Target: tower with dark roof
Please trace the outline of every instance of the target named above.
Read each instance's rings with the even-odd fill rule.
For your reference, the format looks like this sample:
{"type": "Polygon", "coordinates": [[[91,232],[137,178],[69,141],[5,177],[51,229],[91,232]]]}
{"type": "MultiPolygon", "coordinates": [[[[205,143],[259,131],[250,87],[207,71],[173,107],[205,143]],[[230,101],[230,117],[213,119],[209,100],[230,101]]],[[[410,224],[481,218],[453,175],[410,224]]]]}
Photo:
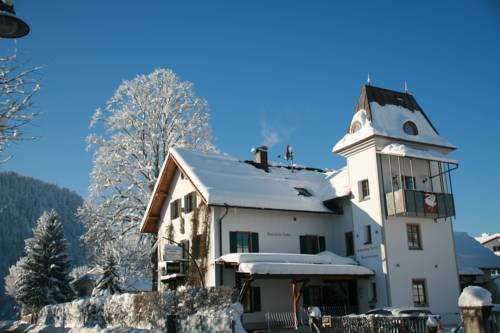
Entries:
{"type": "Polygon", "coordinates": [[[413,95],[407,92],[402,92],[366,85],[362,89],[351,121],[344,136],[333,148],[333,152],[346,158],[352,196],[351,201],[356,259],[363,265],[372,269],[377,273],[363,289],[366,302],[372,307],[395,306],[399,307],[424,306],[437,313],[456,311],[459,286],[454,246],[452,221],[455,210],[450,173],[459,163],[447,155],[457,148],[440,134],[413,95]]]}

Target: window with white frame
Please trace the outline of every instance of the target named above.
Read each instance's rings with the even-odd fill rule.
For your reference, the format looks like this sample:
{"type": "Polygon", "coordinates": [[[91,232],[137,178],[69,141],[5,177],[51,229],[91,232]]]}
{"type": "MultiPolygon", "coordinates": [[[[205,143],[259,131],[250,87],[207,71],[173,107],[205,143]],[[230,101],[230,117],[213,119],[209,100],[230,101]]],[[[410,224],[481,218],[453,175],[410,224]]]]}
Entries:
{"type": "Polygon", "coordinates": [[[366,179],[361,181],[360,180],[359,184],[360,200],[366,200],[370,198],[370,194],[369,183],[368,179],[366,179]]]}
{"type": "Polygon", "coordinates": [[[427,295],[426,290],[425,279],[413,279],[412,282],[412,293],[414,306],[426,306],[427,304],[427,295]]]}

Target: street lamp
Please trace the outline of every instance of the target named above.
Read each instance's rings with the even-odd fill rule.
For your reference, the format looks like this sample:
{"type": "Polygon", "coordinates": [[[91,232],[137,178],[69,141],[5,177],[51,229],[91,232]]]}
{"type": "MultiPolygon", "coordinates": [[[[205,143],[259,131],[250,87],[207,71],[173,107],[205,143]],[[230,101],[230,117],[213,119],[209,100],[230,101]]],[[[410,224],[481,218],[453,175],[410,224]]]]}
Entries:
{"type": "Polygon", "coordinates": [[[17,16],[14,9],[13,0],[0,0],[0,38],[19,38],[24,36],[29,33],[30,29],[27,23],[17,16]]]}

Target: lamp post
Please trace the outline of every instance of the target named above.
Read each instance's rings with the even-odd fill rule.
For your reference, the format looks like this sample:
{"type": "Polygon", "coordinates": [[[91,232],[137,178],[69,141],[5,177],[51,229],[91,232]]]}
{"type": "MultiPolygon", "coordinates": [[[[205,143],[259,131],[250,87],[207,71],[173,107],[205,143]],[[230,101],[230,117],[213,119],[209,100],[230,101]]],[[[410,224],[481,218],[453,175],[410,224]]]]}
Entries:
{"type": "Polygon", "coordinates": [[[163,236],[160,238],[162,238],[170,242],[174,243],[182,248],[185,253],[187,253],[190,258],[194,264],[198,272],[203,289],[204,287],[205,289],[204,278],[200,269],[195,259],[188,250],[188,249],[185,248],[183,244],[177,242],[169,238],[163,236]]]}
{"type": "Polygon", "coordinates": [[[14,9],[13,0],[0,0],[0,38],[18,38],[22,37],[26,35],[31,31],[27,23],[17,16],[14,9]]]}

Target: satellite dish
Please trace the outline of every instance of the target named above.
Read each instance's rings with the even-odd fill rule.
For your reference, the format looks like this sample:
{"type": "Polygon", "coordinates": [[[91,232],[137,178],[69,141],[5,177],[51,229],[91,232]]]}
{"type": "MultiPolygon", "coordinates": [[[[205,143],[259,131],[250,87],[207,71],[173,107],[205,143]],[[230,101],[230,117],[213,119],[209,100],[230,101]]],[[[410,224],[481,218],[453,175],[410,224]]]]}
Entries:
{"type": "Polygon", "coordinates": [[[22,37],[26,35],[31,31],[27,23],[17,16],[15,14],[14,6],[11,0],[0,0],[0,38],[18,38],[22,37]]]}

